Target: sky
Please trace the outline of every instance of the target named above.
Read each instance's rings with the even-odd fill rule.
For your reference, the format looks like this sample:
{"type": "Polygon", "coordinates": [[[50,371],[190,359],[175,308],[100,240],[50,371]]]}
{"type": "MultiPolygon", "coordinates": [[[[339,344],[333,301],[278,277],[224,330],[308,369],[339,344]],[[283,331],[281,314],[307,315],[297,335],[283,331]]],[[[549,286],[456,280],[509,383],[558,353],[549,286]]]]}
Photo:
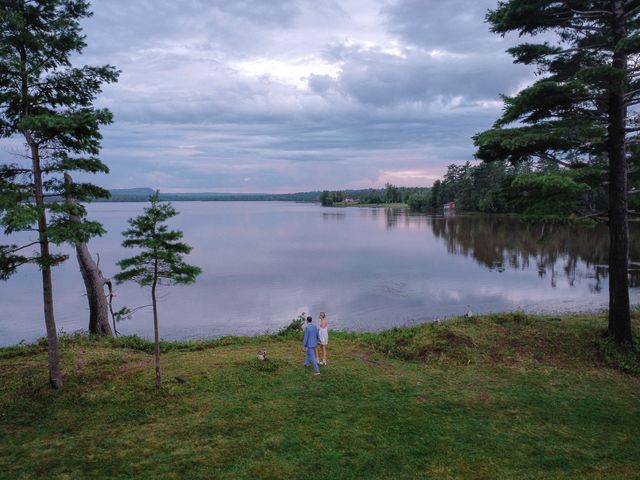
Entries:
{"type": "Polygon", "coordinates": [[[500,94],[514,94],[532,79],[528,68],[514,64],[505,50],[518,40],[492,34],[484,20],[487,9],[497,6],[496,0],[93,0],[93,17],[82,22],[88,46],[74,64],[112,64],[122,71],[119,82],[106,87],[96,103],[114,112],[114,123],[104,129],[102,157],[112,173],[95,181],[108,188],[152,187],[165,192],[283,192],[381,187],[387,182],[402,186],[429,186],[445,173],[447,164],[473,161],[472,135],[490,127],[501,112],[500,94]]]}

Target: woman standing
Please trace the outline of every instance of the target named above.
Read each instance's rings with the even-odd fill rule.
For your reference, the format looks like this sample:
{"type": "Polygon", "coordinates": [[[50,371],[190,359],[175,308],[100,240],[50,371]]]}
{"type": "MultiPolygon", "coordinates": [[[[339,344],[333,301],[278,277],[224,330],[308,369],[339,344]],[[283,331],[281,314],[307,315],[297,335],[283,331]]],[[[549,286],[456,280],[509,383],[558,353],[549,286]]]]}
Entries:
{"type": "Polygon", "coordinates": [[[321,365],[327,366],[327,356],[328,334],[328,322],[326,316],[324,312],[320,312],[319,316],[320,320],[320,323],[318,331],[319,343],[319,348],[315,350],[317,355],[319,358],[318,350],[322,350],[322,362],[318,357],[317,362],[321,365]]]}

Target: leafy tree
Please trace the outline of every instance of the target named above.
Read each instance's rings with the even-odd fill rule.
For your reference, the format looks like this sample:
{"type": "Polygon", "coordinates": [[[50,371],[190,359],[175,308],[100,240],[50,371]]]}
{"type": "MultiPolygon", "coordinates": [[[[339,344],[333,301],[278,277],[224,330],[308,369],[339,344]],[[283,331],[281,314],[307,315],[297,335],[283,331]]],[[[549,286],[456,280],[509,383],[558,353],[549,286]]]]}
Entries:
{"type": "Polygon", "coordinates": [[[473,169],[474,189],[474,197],[477,202],[477,208],[480,212],[487,213],[505,213],[509,212],[511,207],[508,203],[508,199],[506,195],[506,189],[511,183],[514,177],[514,173],[505,162],[496,161],[489,163],[481,163],[473,169]]]}
{"type": "Polygon", "coordinates": [[[374,204],[380,204],[384,203],[384,199],[378,191],[375,191],[370,194],[367,203],[374,204]]]}
{"type": "Polygon", "coordinates": [[[408,204],[411,210],[424,212],[428,211],[431,207],[431,194],[430,190],[425,189],[420,191],[410,194],[407,200],[407,204],[408,204]]]}
{"type": "Polygon", "coordinates": [[[104,232],[101,225],[84,219],[86,213],[83,205],[65,201],[65,195],[84,201],[109,195],[107,191],[88,183],[78,183],[66,187],[62,173],[72,171],[107,173],[109,169],[98,159],[101,137],[99,127],[112,121],[109,110],[93,108],[93,103],[103,84],[116,81],[118,73],[112,66],[75,68],[71,64],[71,57],[82,52],[86,45],[79,24],[80,20],[91,15],[88,2],[80,0],[0,0],[0,138],[18,137],[24,140],[25,147],[23,159],[13,164],[0,164],[0,223],[7,235],[20,231],[31,231],[37,234],[37,240],[21,245],[0,245],[0,278],[7,279],[21,264],[36,263],[42,271],[44,313],[48,343],[49,378],[52,387],[59,388],[64,385],[59,366],[57,337],[53,306],[52,267],[65,260],[66,256],[51,252],[51,244],[80,243],[104,232]],[[27,254],[26,248],[39,245],[39,253],[27,254]]]}
{"type": "Polygon", "coordinates": [[[479,196],[474,187],[474,183],[473,168],[467,160],[464,166],[460,167],[457,182],[456,208],[465,211],[471,211],[477,209],[478,197],[479,196]]]}
{"type": "Polygon", "coordinates": [[[440,207],[447,203],[455,200],[456,190],[456,186],[460,178],[462,168],[454,164],[449,165],[442,181],[439,187],[437,203],[439,208],[440,207]]]}
{"type": "MultiPolygon", "coordinates": [[[[596,167],[593,159],[604,159],[605,166],[594,183],[592,172],[580,173],[581,177],[565,174],[546,177],[527,177],[525,187],[534,187],[525,192],[540,198],[548,188],[568,185],[576,196],[585,196],[586,190],[604,188],[608,191],[608,211],[606,217],[610,230],[609,279],[609,315],[608,334],[619,343],[632,342],[629,301],[628,264],[629,241],[628,220],[628,186],[629,142],[637,142],[640,121],[633,108],[640,100],[640,68],[637,60],[640,53],[640,2],[633,0],[511,0],[502,2],[486,16],[494,32],[501,34],[512,32],[530,36],[543,35],[545,40],[537,43],[523,43],[509,50],[517,63],[536,66],[539,80],[513,97],[504,97],[505,111],[492,129],[476,135],[477,157],[485,161],[508,160],[513,163],[535,159],[544,166],[555,162],[559,170],[579,171],[596,167]]],[[[577,216],[597,217],[597,213],[580,208],[573,212],[577,216]]],[[[536,215],[554,214],[555,204],[548,202],[549,211],[537,210],[536,215]]],[[[557,213],[563,216],[567,214],[566,197],[557,213]]],[[[584,207],[583,203],[575,201],[574,206],[584,207]]]]}
{"type": "Polygon", "coordinates": [[[331,206],[335,203],[339,203],[345,201],[347,197],[346,192],[340,191],[328,191],[324,190],[320,197],[321,204],[324,206],[331,206]]]}
{"type": "Polygon", "coordinates": [[[510,187],[512,194],[512,203],[518,212],[523,214],[524,220],[535,222],[562,223],[576,211],[576,204],[580,194],[585,193],[589,188],[586,184],[576,180],[576,172],[569,170],[554,173],[538,172],[518,176],[512,183],[510,187]],[[527,195],[518,195],[519,192],[527,192],[527,195]]]}
{"type": "Polygon", "coordinates": [[[402,199],[400,190],[395,186],[389,183],[385,183],[385,192],[384,197],[386,203],[399,203],[402,199]]]}
{"type": "Polygon", "coordinates": [[[436,209],[440,206],[439,201],[439,197],[441,189],[441,182],[440,180],[436,180],[433,184],[431,191],[431,207],[432,209],[436,209]]]}
{"type": "Polygon", "coordinates": [[[130,228],[123,233],[125,239],[122,244],[125,248],[136,248],[140,250],[137,255],[117,262],[122,271],[114,276],[118,284],[127,281],[134,281],[142,286],[151,286],[151,293],[153,313],[155,348],[156,387],[160,389],[161,381],[158,312],[156,294],[157,285],[189,284],[195,282],[196,277],[201,273],[200,268],[187,264],[182,258],[193,249],[186,244],[179,241],[183,236],[182,231],[170,230],[163,222],[178,214],[170,203],[160,203],[158,191],[150,198],[151,206],[144,209],[144,214],[129,220],[130,228]]]}

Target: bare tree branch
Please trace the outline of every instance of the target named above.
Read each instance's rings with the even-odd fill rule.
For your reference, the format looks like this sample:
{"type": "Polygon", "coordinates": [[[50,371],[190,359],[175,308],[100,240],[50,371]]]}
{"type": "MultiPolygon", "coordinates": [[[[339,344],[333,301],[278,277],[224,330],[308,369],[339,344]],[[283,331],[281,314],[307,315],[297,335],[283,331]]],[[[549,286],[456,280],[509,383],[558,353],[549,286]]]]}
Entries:
{"type": "Polygon", "coordinates": [[[572,167],[571,163],[561,160],[554,155],[549,153],[541,153],[537,155],[540,159],[544,160],[551,161],[565,167],[572,167]]]}
{"type": "Polygon", "coordinates": [[[612,16],[613,14],[611,11],[601,10],[586,11],[582,11],[574,9],[571,9],[570,12],[574,14],[582,16],[588,18],[600,18],[603,16],[612,16]]]}
{"type": "Polygon", "coordinates": [[[18,247],[14,249],[8,250],[5,252],[10,253],[14,253],[32,246],[36,245],[40,243],[39,241],[35,241],[33,242],[32,242],[23,246],[18,247]]]}

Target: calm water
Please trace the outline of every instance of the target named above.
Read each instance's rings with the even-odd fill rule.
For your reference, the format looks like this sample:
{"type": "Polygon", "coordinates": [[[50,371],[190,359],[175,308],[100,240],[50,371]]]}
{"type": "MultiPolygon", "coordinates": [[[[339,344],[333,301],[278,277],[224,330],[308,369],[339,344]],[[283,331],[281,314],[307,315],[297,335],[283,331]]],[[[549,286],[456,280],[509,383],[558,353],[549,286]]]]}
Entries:
{"type": "MultiPolygon", "coordinates": [[[[160,310],[161,336],[167,339],[210,337],[231,334],[251,334],[278,330],[303,311],[317,317],[319,311],[326,311],[332,329],[374,330],[426,320],[462,314],[470,310],[475,313],[521,309],[528,311],[568,311],[598,309],[607,306],[607,230],[530,227],[512,219],[465,216],[442,218],[402,211],[365,208],[324,208],[318,205],[264,202],[174,203],[180,214],[171,225],[184,230],[186,241],[195,247],[189,260],[204,270],[195,285],[163,289],[160,310]]],[[[45,334],[41,300],[40,273],[33,267],[26,267],[0,287],[0,345],[33,340],[45,334]]],[[[140,213],[144,203],[104,203],[90,206],[91,217],[102,220],[109,233],[91,244],[93,254],[99,253],[101,266],[106,276],[114,275],[116,261],[133,253],[119,247],[127,219],[140,213]]],[[[67,333],[88,326],[88,312],[76,261],[74,257],[54,270],[54,296],[57,327],[67,333]]],[[[117,286],[116,308],[149,304],[149,291],[133,283],[117,286]]],[[[145,308],[119,326],[120,333],[152,336],[151,311],[145,308]]],[[[640,304],[640,252],[638,224],[632,227],[632,302],[640,304]]]]}

